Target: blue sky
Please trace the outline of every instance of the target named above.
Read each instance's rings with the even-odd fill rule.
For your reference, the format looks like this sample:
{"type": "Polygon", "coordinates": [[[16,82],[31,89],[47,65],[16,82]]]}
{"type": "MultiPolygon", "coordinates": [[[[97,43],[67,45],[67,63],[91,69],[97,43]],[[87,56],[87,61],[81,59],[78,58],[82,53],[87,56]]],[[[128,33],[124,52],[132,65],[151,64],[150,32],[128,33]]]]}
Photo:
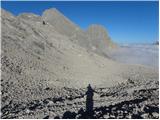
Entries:
{"type": "Polygon", "coordinates": [[[84,1],[72,1],[68,2],[64,1],[37,1],[39,2],[33,1],[8,1],[9,2],[5,1],[1,2],[1,7],[9,11],[15,15],[17,15],[24,12],[30,12],[41,15],[44,10],[50,8],[56,8],[75,23],[81,27],[82,29],[86,30],[89,25],[92,24],[100,24],[106,27],[108,33],[112,39],[114,41],[118,43],[152,43],[159,39],[158,22],[159,22],[158,17],[158,2],[156,1],[122,1],[104,1],[98,2],[94,1],[90,2],[84,1]]]}

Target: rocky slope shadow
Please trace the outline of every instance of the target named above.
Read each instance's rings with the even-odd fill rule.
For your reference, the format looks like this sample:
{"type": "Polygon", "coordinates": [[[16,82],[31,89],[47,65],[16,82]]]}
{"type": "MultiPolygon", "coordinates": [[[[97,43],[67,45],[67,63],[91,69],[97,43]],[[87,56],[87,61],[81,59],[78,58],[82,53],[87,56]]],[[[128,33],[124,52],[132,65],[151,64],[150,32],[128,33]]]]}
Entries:
{"type": "Polygon", "coordinates": [[[137,119],[141,118],[150,119],[158,119],[159,115],[159,99],[158,92],[159,94],[158,82],[152,81],[149,82],[144,85],[143,83],[136,82],[134,82],[130,79],[125,83],[123,83],[113,87],[105,88],[95,88],[96,94],[93,101],[94,103],[93,113],[94,114],[90,115],[86,112],[86,102],[85,95],[86,89],[80,89],[64,88],[63,87],[62,92],[66,93],[70,93],[66,96],[64,96],[57,98],[48,98],[41,100],[36,100],[26,103],[15,103],[12,101],[7,105],[2,108],[2,118],[42,118],[46,119],[61,118],[68,119],[66,118],[74,119],[72,118],[83,119],[87,119],[91,118],[96,119],[102,118],[110,119],[108,118],[117,119],[125,119],[123,118],[130,119],[128,118],[137,119]],[[152,84],[151,86],[148,84],[152,84]]]}

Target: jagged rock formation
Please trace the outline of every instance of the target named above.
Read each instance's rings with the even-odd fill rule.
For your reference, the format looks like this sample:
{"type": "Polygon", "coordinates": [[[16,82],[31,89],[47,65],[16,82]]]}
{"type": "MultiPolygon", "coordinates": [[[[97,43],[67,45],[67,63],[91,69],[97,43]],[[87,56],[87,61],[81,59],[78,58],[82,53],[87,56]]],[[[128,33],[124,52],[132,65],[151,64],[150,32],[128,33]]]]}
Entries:
{"type": "Polygon", "coordinates": [[[65,35],[70,38],[70,40],[86,48],[87,48],[89,43],[88,44],[87,37],[87,36],[84,31],[83,31],[75,24],[66,17],[56,9],[54,8],[50,9],[44,11],[42,16],[43,20],[49,23],[53,26],[54,26],[57,31],[62,34],[65,35]]]}
{"type": "MultiPolygon", "coordinates": [[[[129,78],[133,81],[137,81],[141,83],[135,83],[131,86],[133,90],[140,87],[147,89],[148,87],[153,88],[157,86],[158,82],[158,72],[148,67],[135,65],[127,65],[119,63],[98,55],[91,51],[89,51],[71,40],[70,33],[62,33],[58,30],[64,31],[64,28],[58,28],[48,21],[44,20],[44,17],[32,14],[22,14],[17,17],[2,9],[1,11],[2,31],[2,39],[1,62],[2,64],[1,69],[2,73],[1,76],[2,110],[2,118],[48,118],[48,115],[54,117],[58,115],[62,115],[66,110],[77,110],[85,105],[85,88],[89,83],[100,90],[101,87],[106,88],[122,83],[126,83],[129,78]],[[142,83],[148,84],[146,86],[142,83]]],[[[99,101],[96,106],[101,106],[102,101],[109,98],[105,98],[99,101]]],[[[103,91],[104,96],[107,91],[103,91]]],[[[113,101],[117,102],[117,100],[113,98],[113,101]]],[[[130,94],[132,97],[132,90],[131,90],[130,94]]],[[[114,88],[110,89],[114,91],[114,88]]]]}
{"type": "Polygon", "coordinates": [[[54,9],[49,9],[45,11],[42,16],[43,20],[47,21],[48,22],[55,27],[56,30],[60,33],[69,37],[71,41],[78,44],[79,45],[86,48],[88,50],[94,51],[94,52],[98,53],[98,54],[103,56],[107,56],[107,50],[111,48],[115,48],[117,45],[111,41],[111,40],[104,27],[100,25],[93,25],[89,26],[88,30],[85,32],[79,27],[67,18],[61,13],[58,10],[54,9]]]}
{"type": "Polygon", "coordinates": [[[112,42],[108,34],[107,33],[107,32],[103,26],[99,25],[95,25],[97,24],[93,25],[89,26],[89,27],[87,31],[88,39],[90,44],[91,50],[92,50],[97,53],[101,55],[103,55],[107,56],[106,51],[107,51],[112,48],[116,48],[117,47],[115,43],[112,42]]]}

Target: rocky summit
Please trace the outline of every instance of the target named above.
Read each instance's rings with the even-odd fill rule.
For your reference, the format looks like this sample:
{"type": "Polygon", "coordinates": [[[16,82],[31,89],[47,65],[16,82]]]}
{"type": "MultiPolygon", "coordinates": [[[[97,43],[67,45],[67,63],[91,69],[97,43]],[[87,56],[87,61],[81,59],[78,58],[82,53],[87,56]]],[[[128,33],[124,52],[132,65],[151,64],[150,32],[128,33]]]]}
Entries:
{"type": "Polygon", "coordinates": [[[106,49],[111,48],[116,48],[117,46],[111,39],[107,33],[107,32],[103,26],[99,25],[92,25],[86,30],[88,31],[83,31],[80,27],[71,21],[56,9],[54,8],[52,8],[44,11],[42,17],[43,20],[49,23],[53,26],[54,26],[57,31],[62,34],[65,35],[70,38],[71,41],[87,49],[87,50],[91,50],[99,54],[100,55],[105,56],[107,53],[106,49]]]}
{"type": "Polygon", "coordinates": [[[120,63],[113,60],[108,56],[107,52],[111,49],[116,49],[117,46],[111,39],[103,26],[99,25],[92,25],[85,31],[71,21],[57,10],[52,8],[43,12],[42,16],[37,15],[30,13],[25,13],[15,16],[3,9],[1,9],[1,24],[2,28],[1,37],[1,101],[1,118],[5,119],[6,118],[10,119],[17,118],[63,118],[158,118],[159,109],[158,96],[159,87],[158,76],[158,71],[149,67],[142,65],[132,65],[120,63]],[[86,92],[89,83],[96,92],[93,97],[93,110],[92,115],[86,113],[86,92]]]}

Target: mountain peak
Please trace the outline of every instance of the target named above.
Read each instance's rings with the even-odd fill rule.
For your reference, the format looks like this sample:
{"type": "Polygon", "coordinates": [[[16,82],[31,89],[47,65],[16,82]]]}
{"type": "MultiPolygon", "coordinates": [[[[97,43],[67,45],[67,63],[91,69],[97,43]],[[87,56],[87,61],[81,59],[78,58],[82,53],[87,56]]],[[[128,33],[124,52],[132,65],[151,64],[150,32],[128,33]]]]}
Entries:
{"type": "Polygon", "coordinates": [[[63,14],[55,8],[49,8],[51,9],[47,9],[43,12],[43,16],[45,14],[53,14],[54,13],[63,14]]]}
{"type": "Polygon", "coordinates": [[[48,22],[55,27],[58,32],[69,37],[73,42],[77,43],[83,47],[84,47],[87,49],[96,48],[95,51],[97,53],[101,55],[102,55],[102,52],[105,52],[106,54],[106,48],[113,48],[114,44],[111,40],[109,36],[108,35],[106,28],[102,25],[97,24],[93,24],[89,26],[87,32],[85,32],[78,26],[66,17],[55,8],[50,8],[52,9],[45,10],[42,15],[43,19],[44,20],[48,22]]]}
{"type": "Polygon", "coordinates": [[[75,31],[76,30],[78,26],[71,21],[60,12],[55,8],[50,8],[52,9],[48,9],[43,12],[42,19],[46,21],[47,22],[48,22],[56,28],[58,32],[67,36],[72,36],[75,31]]]}

